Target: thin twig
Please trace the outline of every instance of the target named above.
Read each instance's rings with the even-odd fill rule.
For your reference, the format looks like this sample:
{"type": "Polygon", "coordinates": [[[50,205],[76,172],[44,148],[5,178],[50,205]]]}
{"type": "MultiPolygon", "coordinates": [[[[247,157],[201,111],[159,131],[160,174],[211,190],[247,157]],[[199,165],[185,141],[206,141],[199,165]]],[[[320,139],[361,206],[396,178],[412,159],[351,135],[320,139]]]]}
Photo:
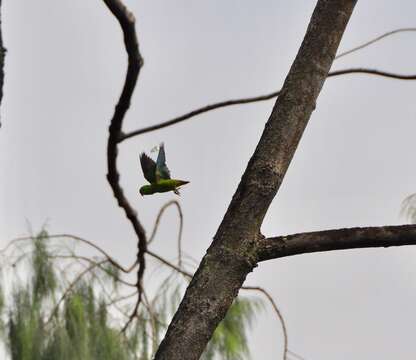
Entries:
{"type": "Polygon", "coordinates": [[[390,31],[376,37],[364,43],[349,50],[342,52],[335,57],[335,59],[338,59],[345,56],[363,49],[383,39],[392,35],[404,32],[412,32],[416,31],[416,28],[411,27],[409,28],[401,28],[390,31]]]}
{"type": "Polygon", "coordinates": [[[294,352],[288,349],[288,351],[287,351],[289,355],[291,355],[293,357],[297,358],[299,360],[305,360],[305,358],[294,352]]]}
{"type": "Polygon", "coordinates": [[[141,283],[137,285],[137,287],[138,293],[136,302],[133,310],[127,321],[123,327],[121,331],[121,333],[125,333],[130,325],[134,319],[138,317],[138,309],[142,299],[143,291],[141,284],[141,283]]]}
{"type": "Polygon", "coordinates": [[[365,68],[348,68],[350,69],[345,69],[329,72],[328,77],[351,74],[363,74],[379,76],[393,79],[402,80],[416,80],[416,74],[412,74],[408,75],[394,73],[375,69],[365,68]]]}
{"type": "Polygon", "coordinates": [[[146,253],[152,257],[181,274],[188,278],[192,278],[194,276],[181,268],[173,264],[167,260],[147,249],[146,253]]]}
{"type": "Polygon", "coordinates": [[[245,290],[251,290],[261,292],[268,300],[272,306],[275,312],[278,317],[281,324],[284,338],[284,344],[283,359],[285,360],[287,359],[288,345],[288,339],[287,330],[284,319],[281,313],[272,297],[266,290],[261,287],[251,286],[243,286],[242,289],[245,290]]]}
{"type": "Polygon", "coordinates": [[[152,355],[156,352],[158,344],[157,339],[157,327],[156,323],[158,320],[152,305],[150,301],[149,301],[145,291],[143,289],[143,294],[144,304],[149,314],[151,324],[152,332],[152,355]]]}
{"type": "MultiPolygon", "coordinates": [[[[73,254],[71,255],[49,255],[50,258],[72,259],[82,260],[87,262],[91,264],[94,264],[104,272],[108,275],[111,276],[114,280],[123,284],[130,287],[136,287],[136,285],[125,280],[113,274],[107,269],[101,265],[99,265],[99,262],[95,261],[90,258],[83,256],[73,254]]],[[[108,260],[107,258],[104,260],[108,260]]]]}
{"type": "Polygon", "coordinates": [[[112,299],[110,302],[106,303],[106,306],[112,306],[112,305],[117,303],[128,299],[137,295],[137,290],[127,295],[122,296],[117,298],[112,299]]]}
{"type": "MultiPolygon", "coordinates": [[[[122,266],[104,250],[93,242],[84,238],[74,235],[68,234],[62,233],[64,234],[56,234],[48,235],[46,239],[51,239],[66,238],[81,242],[92,247],[101,253],[112,265],[120,270],[125,273],[129,273],[134,269],[138,262],[136,262],[126,269],[122,266]]],[[[11,240],[0,252],[1,253],[5,252],[13,245],[18,242],[30,240],[33,241],[36,239],[36,236],[25,236],[23,237],[19,237],[11,240]]]]}
{"type": "MultiPolygon", "coordinates": [[[[264,101],[272,99],[276,97],[280,94],[280,90],[278,90],[265,95],[224,101],[208,105],[189,112],[185,114],[163,122],[123,134],[118,141],[121,142],[127,139],[146,133],[164,128],[184,121],[206,112],[217,109],[229,106],[236,105],[246,104],[264,101]]],[[[416,80],[416,75],[404,75],[372,69],[364,68],[351,68],[330,72],[327,78],[336,76],[356,73],[361,74],[375,75],[394,79],[407,80],[416,80]]]]}
{"type": "Polygon", "coordinates": [[[182,263],[182,248],[181,241],[182,243],[183,223],[183,213],[180,204],[177,200],[171,200],[162,206],[159,211],[151,234],[149,238],[148,243],[149,244],[154,240],[156,233],[160,224],[160,221],[164,212],[169,206],[174,205],[175,205],[178,211],[179,221],[179,228],[177,241],[178,247],[178,267],[181,267],[182,263]]]}
{"type": "Polygon", "coordinates": [[[223,101],[202,107],[167,121],[124,134],[119,140],[119,143],[129,138],[149,132],[164,128],[184,121],[201,114],[216,109],[234,105],[246,104],[251,103],[273,99],[278,95],[280,91],[276,91],[269,94],[247,98],[238,99],[223,101]]]}
{"type": "MultiPolygon", "coordinates": [[[[96,271],[91,271],[91,274],[92,276],[95,280],[100,285],[102,293],[109,299],[113,298],[112,297],[112,294],[107,291],[107,288],[100,277],[94,272],[96,271]]],[[[115,303],[114,302],[113,307],[117,310],[121,313],[121,314],[127,318],[129,317],[129,314],[128,314],[115,303]]],[[[96,266],[102,269],[101,266],[98,265],[96,266]]],[[[114,287],[113,290],[114,292],[114,287]]]]}
{"type": "Polygon", "coordinates": [[[82,279],[82,277],[91,271],[96,267],[100,265],[102,265],[108,261],[109,260],[105,259],[97,263],[92,264],[84,270],[78,274],[78,275],[70,284],[63,293],[62,295],[56,304],[47,321],[46,324],[50,323],[50,322],[57,312],[61,303],[72,290],[77,283],[82,279]]]}

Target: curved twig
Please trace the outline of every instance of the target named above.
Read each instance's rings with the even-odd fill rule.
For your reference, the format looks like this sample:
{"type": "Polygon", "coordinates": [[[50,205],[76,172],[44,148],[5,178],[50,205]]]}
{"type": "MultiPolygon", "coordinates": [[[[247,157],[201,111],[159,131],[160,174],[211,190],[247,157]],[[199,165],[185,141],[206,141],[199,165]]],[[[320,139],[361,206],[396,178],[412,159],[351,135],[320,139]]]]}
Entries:
{"type": "Polygon", "coordinates": [[[245,290],[251,290],[261,292],[268,300],[272,306],[275,312],[278,317],[282,327],[282,330],[284,338],[284,344],[283,359],[285,360],[287,359],[288,347],[288,339],[287,330],[284,319],[280,311],[277,306],[272,297],[266,290],[261,287],[249,286],[243,286],[242,289],[245,290]]]}
{"type": "Polygon", "coordinates": [[[412,28],[401,28],[390,31],[382,34],[364,43],[349,50],[339,53],[334,59],[338,59],[345,56],[363,49],[383,39],[392,35],[404,32],[412,32],[416,31],[416,28],[410,27],[412,28]]]}
{"type": "MultiPolygon", "coordinates": [[[[120,282],[120,283],[130,287],[136,287],[136,285],[125,280],[113,274],[107,269],[101,265],[100,266],[99,262],[95,261],[90,258],[84,256],[73,254],[71,255],[49,255],[50,258],[65,259],[75,259],[80,261],[81,260],[85,261],[92,265],[95,264],[101,271],[105,272],[108,276],[112,277],[115,281],[120,282]]],[[[108,261],[107,257],[105,260],[108,261]]]]}
{"type": "MultiPolygon", "coordinates": [[[[48,235],[47,238],[48,239],[66,238],[80,242],[92,247],[103,255],[108,261],[110,263],[115,267],[121,271],[125,273],[129,273],[137,266],[137,261],[127,268],[125,268],[121,265],[112,257],[104,250],[93,242],[84,238],[74,235],[64,233],[62,234],[56,234],[48,235]]],[[[19,237],[11,240],[4,248],[0,250],[0,254],[5,252],[13,245],[18,242],[23,241],[31,240],[31,241],[35,240],[36,236],[27,236],[23,237],[19,237]]]]}
{"type": "Polygon", "coordinates": [[[169,206],[174,205],[175,205],[178,211],[179,219],[179,228],[177,241],[178,245],[178,266],[181,267],[182,263],[182,246],[181,241],[182,243],[183,221],[183,214],[182,209],[179,202],[176,200],[171,200],[163,205],[159,211],[151,234],[148,241],[149,245],[154,239],[160,223],[161,218],[164,212],[169,206]]]}
{"type": "Polygon", "coordinates": [[[263,101],[272,99],[279,95],[279,91],[274,91],[274,92],[264,95],[246,98],[223,101],[208,105],[189,112],[185,114],[164,122],[133,131],[122,135],[118,142],[121,142],[132,137],[167,127],[184,121],[196,116],[212,110],[229,106],[236,105],[245,104],[263,101]]]}
{"type": "MultiPolygon", "coordinates": [[[[269,100],[275,98],[280,94],[280,90],[263,95],[252,97],[223,101],[202,107],[170,120],[136,130],[122,135],[119,140],[119,143],[127,139],[146,133],[168,127],[192,118],[203,113],[213,110],[229,106],[259,102],[269,100]]],[[[332,77],[336,76],[356,73],[361,74],[375,75],[394,79],[405,80],[416,80],[416,75],[405,75],[382,71],[374,69],[364,68],[350,68],[341,70],[333,71],[328,74],[328,77],[332,77]]]]}
{"type": "Polygon", "coordinates": [[[133,15],[120,0],[103,0],[111,12],[117,19],[123,32],[125,48],[128,56],[128,67],[123,89],[110,124],[107,148],[107,180],[119,205],[124,211],[127,218],[133,227],[138,239],[138,250],[137,259],[139,266],[137,273],[137,283],[138,297],[134,311],[123,329],[124,332],[132,320],[136,316],[142,295],[142,280],[145,269],[145,258],[144,256],[147,246],[146,236],[145,231],[138,218],[136,212],[131,205],[125,195],[119,181],[119,175],[117,167],[118,143],[122,135],[122,124],[126,113],[129,108],[131,100],[143,62],[139,49],[135,26],[135,19],[133,15]]]}

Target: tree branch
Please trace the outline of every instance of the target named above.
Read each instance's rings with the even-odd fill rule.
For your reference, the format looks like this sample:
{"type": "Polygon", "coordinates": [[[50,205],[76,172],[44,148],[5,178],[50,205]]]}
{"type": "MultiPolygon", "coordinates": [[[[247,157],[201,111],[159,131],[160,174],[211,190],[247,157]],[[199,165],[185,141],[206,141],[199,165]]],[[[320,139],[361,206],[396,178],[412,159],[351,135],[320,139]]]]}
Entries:
{"type": "Polygon", "coordinates": [[[272,306],[281,324],[284,340],[283,356],[283,360],[287,360],[288,346],[288,339],[287,330],[283,315],[281,313],[274,300],[270,294],[264,289],[262,287],[254,286],[243,286],[242,289],[245,290],[251,290],[261,292],[268,300],[272,306]]]}
{"type": "Polygon", "coordinates": [[[177,209],[179,218],[179,227],[177,240],[178,258],[178,266],[181,267],[182,261],[182,244],[183,222],[183,214],[182,209],[180,203],[176,200],[170,200],[161,207],[156,218],[154,226],[150,236],[147,242],[148,246],[154,239],[157,231],[160,224],[160,219],[161,221],[162,216],[167,208],[173,205],[175,205],[177,209]]]}
{"type": "Polygon", "coordinates": [[[258,251],[259,261],[264,261],[277,258],[301,254],[337,250],[341,250],[362,248],[416,245],[416,225],[402,225],[398,226],[369,227],[361,228],[359,227],[303,233],[285,236],[273,237],[262,240],[258,251]]]}
{"type": "Polygon", "coordinates": [[[245,104],[269,100],[274,98],[279,95],[280,90],[268,94],[252,97],[237,99],[223,101],[204,106],[200,108],[191,111],[185,114],[163,122],[127,133],[122,136],[118,141],[121,142],[132,137],[140,135],[149,132],[161,129],[166,127],[171,126],[189,119],[209,111],[229,106],[245,104]]]}
{"type": "Polygon", "coordinates": [[[84,276],[90,272],[95,268],[104,264],[107,262],[107,258],[96,263],[93,263],[88,267],[78,274],[75,278],[66,289],[61,296],[58,301],[55,305],[51,313],[46,322],[46,324],[49,324],[57,313],[59,309],[60,305],[63,301],[73,289],[75,286],[82,278],[84,276]]]}
{"type": "Polygon", "coordinates": [[[141,300],[142,292],[142,280],[145,268],[145,254],[147,243],[145,231],[138,218],[136,212],[130,204],[124,193],[119,181],[119,175],[117,167],[118,142],[122,134],[122,125],[124,117],[130,105],[130,103],[143,62],[139,49],[135,28],[135,19],[132,13],[130,13],[120,0],[103,0],[109,9],[119,22],[123,32],[125,46],[128,57],[128,67],[123,89],[110,124],[107,151],[107,164],[108,168],[107,179],[117,200],[118,204],[124,211],[127,218],[133,227],[138,239],[138,249],[137,260],[139,264],[137,275],[137,281],[138,299],[132,315],[126,326],[130,323],[132,318],[136,316],[137,310],[141,300]]]}
{"type": "MultiPolygon", "coordinates": [[[[228,106],[245,104],[269,100],[278,96],[280,92],[280,90],[268,94],[252,97],[237,99],[223,101],[201,107],[185,114],[163,122],[130,132],[121,136],[119,143],[129,138],[160,129],[179,123],[206,112],[228,106]]],[[[328,77],[357,73],[372,75],[376,75],[389,78],[404,80],[412,80],[416,79],[416,75],[405,75],[382,71],[374,69],[360,68],[351,68],[328,73],[328,77]]],[[[399,28],[382,34],[364,43],[349,50],[339,53],[334,59],[338,59],[363,49],[375,43],[392,35],[404,32],[415,32],[416,28],[399,28]]]]}
{"type": "MultiPolygon", "coordinates": [[[[6,50],[3,45],[2,26],[2,13],[1,9],[0,10],[0,105],[3,97],[4,77],[4,66],[6,50]]],[[[2,5],[2,1],[0,0],[0,8],[1,8],[2,5]]],[[[1,126],[1,121],[0,123],[0,128],[1,126]]]]}
{"type": "Polygon", "coordinates": [[[348,69],[343,69],[335,71],[330,72],[327,77],[330,77],[349,74],[363,74],[379,76],[389,78],[400,80],[416,80],[416,74],[408,74],[410,75],[400,74],[394,73],[380,70],[368,68],[352,68],[348,69]]]}
{"type": "Polygon", "coordinates": [[[339,53],[334,59],[338,59],[345,56],[363,49],[379,41],[392,35],[404,32],[415,32],[416,28],[399,28],[382,34],[364,43],[349,50],[339,53]]]}
{"type": "MultiPolygon", "coordinates": [[[[229,106],[253,103],[270,100],[276,97],[280,94],[280,90],[268,94],[252,97],[229,100],[219,102],[204,106],[200,108],[191,111],[187,113],[169,120],[153,125],[129,132],[120,136],[119,143],[130,138],[143,134],[165,128],[190,119],[196,116],[210,111],[229,106]]],[[[401,80],[416,80],[416,74],[409,74],[409,75],[393,73],[375,69],[365,68],[349,68],[330,72],[327,77],[332,77],[350,74],[363,74],[372,75],[401,80]]]]}
{"type": "Polygon", "coordinates": [[[186,271],[181,267],[175,265],[157,254],[149,250],[147,250],[146,253],[150,256],[156,259],[163,264],[167,266],[181,274],[185,277],[189,279],[191,279],[193,275],[190,273],[186,271]]]}
{"type": "MultiPolygon", "coordinates": [[[[56,239],[65,238],[80,242],[85,244],[95,249],[103,255],[107,260],[110,263],[115,267],[125,273],[129,273],[137,266],[137,262],[133,263],[129,268],[125,268],[121,265],[105,251],[97,245],[92,241],[85,239],[75,235],[67,234],[53,234],[52,235],[48,234],[47,239],[56,239]]],[[[25,241],[29,240],[33,241],[37,237],[33,236],[25,236],[23,237],[19,237],[11,240],[4,248],[0,250],[0,255],[4,255],[8,250],[11,247],[21,241],[25,241]]]]}
{"type": "Polygon", "coordinates": [[[194,276],[155,356],[155,360],[196,360],[200,357],[216,327],[223,318],[242,285],[247,275],[256,265],[256,252],[260,237],[260,227],[267,210],[278,190],[313,110],[318,96],[334,59],[340,41],[356,2],[352,0],[319,0],[313,14],[303,42],[291,68],[255,151],[247,166],[240,183],[212,243],[194,276]]]}

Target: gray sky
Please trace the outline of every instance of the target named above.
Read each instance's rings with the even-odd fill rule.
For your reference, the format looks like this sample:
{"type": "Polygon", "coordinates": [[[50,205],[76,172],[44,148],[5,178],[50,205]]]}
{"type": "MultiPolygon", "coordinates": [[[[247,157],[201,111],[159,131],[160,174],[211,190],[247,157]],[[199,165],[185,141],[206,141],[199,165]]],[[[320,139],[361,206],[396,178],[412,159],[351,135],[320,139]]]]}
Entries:
{"type": "MultiPolygon", "coordinates": [[[[68,1],[45,0],[41,2],[14,0],[3,4],[3,25],[7,52],[5,96],[1,107],[2,125],[0,132],[0,246],[12,238],[27,233],[27,220],[37,231],[47,221],[49,231],[73,233],[95,241],[123,263],[130,263],[135,255],[136,240],[129,224],[116,204],[106,180],[105,151],[108,125],[124,79],[126,62],[119,26],[101,1],[72,0],[68,1]]],[[[414,96],[416,83],[353,75],[328,79],[279,193],[268,212],[262,229],[266,236],[340,227],[398,224],[401,200],[416,190],[416,171],[411,164],[416,130],[414,96]]],[[[125,1],[136,16],[140,46],[145,62],[124,129],[131,130],[165,120],[211,102],[237,97],[257,95],[280,88],[305,32],[315,1],[141,1],[125,1]]],[[[398,249],[370,249],[298,256],[261,264],[247,280],[247,284],[263,286],[272,293],[287,322],[290,348],[308,360],[359,359],[413,359],[416,288],[416,248],[402,247],[398,249]]],[[[174,176],[192,181],[183,190],[180,200],[185,215],[184,246],[187,252],[200,260],[211,241],[262,131],[274,103],[270,102],[218,110],[179,125],[126,141],[120,147],[121,182],[149,232],[159,207],[176,195],[169,194],[140,198],[137,188],[145,182],[138,167],[138,152],[149,150],[161,141],[165,141],[168,163],[174,176]]],[[[393,28],[415,26],[416,3],[410,0],[400,2],[373,0],[358,3],[339,50],[345,50],[393,28]]],[[[403,73],[415,73],[415,33],[403,33],[335,62],[334,69],[356,66],[366,66],[403,73]]],[[[280,358],[282,343],[280,327],[270,309],[260,315],[250,337],[253,360],[280,358]]],[[[152,249],[171,259],[175,258],[177,219],[173,209],[168,211],[152,249]]]]}

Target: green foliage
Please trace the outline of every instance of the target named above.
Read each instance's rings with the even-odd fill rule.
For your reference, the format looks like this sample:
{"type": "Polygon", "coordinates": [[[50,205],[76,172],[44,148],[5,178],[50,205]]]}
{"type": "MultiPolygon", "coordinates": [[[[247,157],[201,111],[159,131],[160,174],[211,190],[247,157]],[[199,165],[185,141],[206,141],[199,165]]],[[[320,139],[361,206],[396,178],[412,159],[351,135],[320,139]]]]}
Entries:
{"type": "Polygon", "coordinates": [[[5,300],[4,295],[3,288],[0,281],[0,335],[4,335],[5,327],[4,319],[3,315],[5,308],[5,300]]]}
{"type": "Polygon", "coordinates": [[[250,299],[240,298],[235,301],[228,311],[226,316],[216,329],[212,337],[202,358],[204,360],[210,360],[214,359],[216,354],[221,354],[221,359],[230,360],[241,360],[249,358],[249,349],[247,345],[247,332],[253,322],[255,315],[261,308],[262,302],[250,299]]]}
{"type": "Polygon", "coordinates": [[[32,279],[33,289],[33,296],[35,301],[40,301],[44,296],[52,295],[56,288],[56,279],[51,259],[47,250],[46,239],[47,241],[47,234],[44,230],[40,232],[38,236],[34,238],[33,245],[32,265],[33,273],[32,279]]]}
{"type": "Polygon", "coordinates": [[[412,224],[416,224],[416,194],[411,194],[403,200],[401,210],[401,215],[407,218],[412,224]]]}
{"type": "MultiPolygon", "coordinates": [[[[31,238],[30,250],[18,248],[23,254],[19,254],[16,261],[11,261],[12,269],[8,274],[8,279],[13,286],[9,292],[0,286],[0,328],[6,329],[2,333],[11,360],[130,360],[134,359],[150,360],[155,352],[180,301],[184,288],[183,278],[174,273],[162,281],[154,298],[149,300],[145,294],[137,317],[125,334],[120,331],[137,300],[134,296],[130,302],[122,302],[124,288],[119,285],[121,274],[115,266],[101,259],[78,257],[67,247],[56,248],[51,246],[47,233],[43,230],[38,236],[31,238]],[[19,274],[16,264],[28,266],[23,267],[24,279],[19,274]],[[9,294],[10,303],[5,302],[5,294],[9,294]],[[67,253],[63,254],[63,248],[67,253]]],[[[228,360],[241,360],[248,359],[247,332],[259,307],[259,302],[246,299],[238,299],[231,307],[226,317],[217,329],[203,357],[204,360],[212,360],[217,357],[228,360]]]]}

